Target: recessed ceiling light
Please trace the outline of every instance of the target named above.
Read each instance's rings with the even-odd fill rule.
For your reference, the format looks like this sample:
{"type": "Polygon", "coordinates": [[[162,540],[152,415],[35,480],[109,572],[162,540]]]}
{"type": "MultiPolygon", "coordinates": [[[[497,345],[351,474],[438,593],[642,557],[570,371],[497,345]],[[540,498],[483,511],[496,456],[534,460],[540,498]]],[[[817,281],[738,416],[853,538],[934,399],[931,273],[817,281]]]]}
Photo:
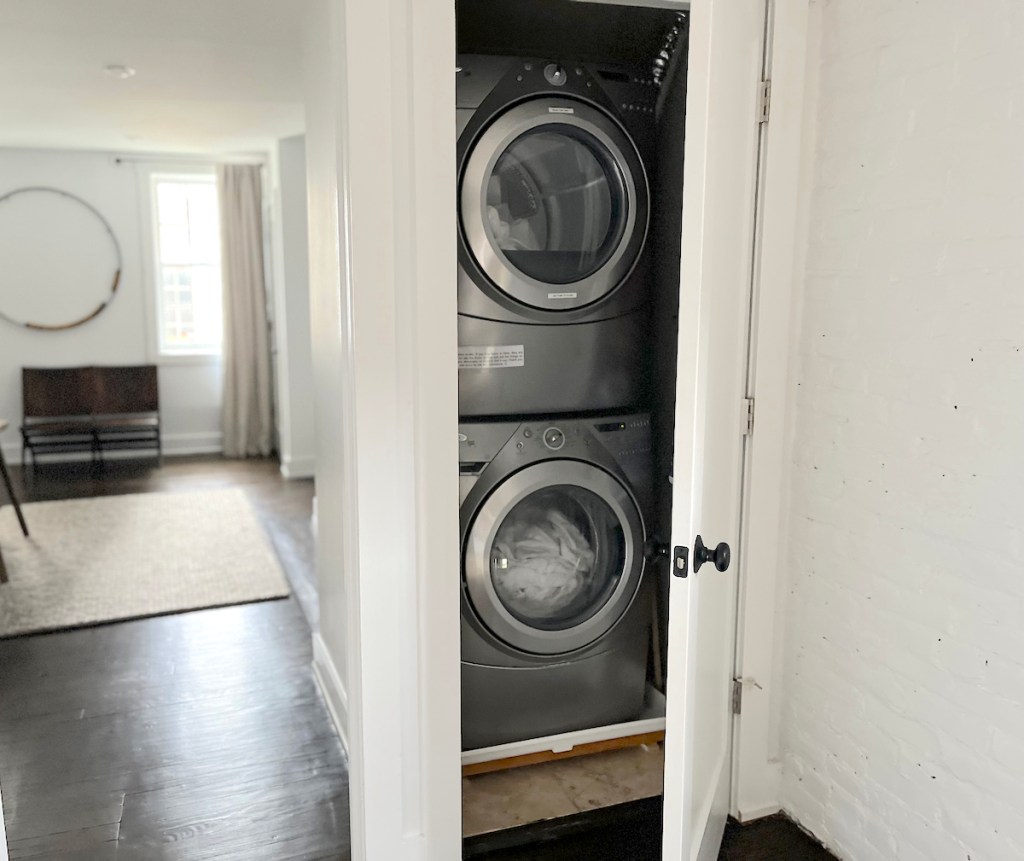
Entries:
{"type": "Polygon", "coordinates": [[[137,72],[133,67],[121,64],[112,64],[104,66],[104,71],[111,76],[123,80],[134,76],[137,72]]]}

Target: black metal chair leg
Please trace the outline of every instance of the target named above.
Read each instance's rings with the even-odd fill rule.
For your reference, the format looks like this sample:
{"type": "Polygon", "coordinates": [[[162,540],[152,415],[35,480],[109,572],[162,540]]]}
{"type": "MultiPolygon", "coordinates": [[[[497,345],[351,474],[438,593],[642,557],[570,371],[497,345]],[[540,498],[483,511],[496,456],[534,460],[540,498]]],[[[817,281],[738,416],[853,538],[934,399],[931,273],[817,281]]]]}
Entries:
{"type": "Polygon", "coordinates": [[[2,477],[12,504],[14,508],[22,530],[25,537],[29,536],[29,531],[11,481],[2,452],[0,450],[0,473],[2,477]]]}

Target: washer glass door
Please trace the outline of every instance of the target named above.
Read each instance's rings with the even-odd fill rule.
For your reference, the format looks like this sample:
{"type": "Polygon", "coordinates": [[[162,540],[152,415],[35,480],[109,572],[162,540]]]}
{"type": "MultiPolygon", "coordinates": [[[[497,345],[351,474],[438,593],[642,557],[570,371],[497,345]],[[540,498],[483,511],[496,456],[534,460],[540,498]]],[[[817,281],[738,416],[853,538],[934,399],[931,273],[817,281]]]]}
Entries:
{"type": "Polygon", "coordinates": [[[544,310],[570,310],[597,302],[611,294],[631,273],[647,236],[648,198],[645,173],[635,146],[620,126],[609,115],[588,104],[569,99],[539,98],[518,104],[496,117],[467,150],[461,177],[460,204],[462,235],[468,250],[490,282],[502,293],[522,304],[544,310]]]}
{"type": "Polygon", "coordinates": [[[503,641],[520,650],[544,654],[567,652],[589,645],[615,626],[633,599],[642,570],[643,527],[634,501],[616,479],[596,466],[574,461],[549,461],[518,472],[497,487],[479,509],[468,536],[465,563],[467,589],[474,609],[485,625],[503,641]]]}

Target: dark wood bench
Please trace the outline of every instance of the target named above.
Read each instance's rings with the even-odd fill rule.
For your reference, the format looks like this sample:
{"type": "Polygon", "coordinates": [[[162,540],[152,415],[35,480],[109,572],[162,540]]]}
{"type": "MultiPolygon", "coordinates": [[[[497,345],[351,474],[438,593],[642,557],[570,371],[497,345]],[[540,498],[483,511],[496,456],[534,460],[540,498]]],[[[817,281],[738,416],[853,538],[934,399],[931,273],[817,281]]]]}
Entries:
{"type": "Polygon", "coordinates": [[[105,450],[153,449],[162,462],[157,373],[156,365],[136,366],[92,366],[72,368],[22,368],[24,420],[21,429],[23,444],[22,463],[28,454],[34,467],[38,455],[89,451],[94,460],[102,461],[105,450]]]}

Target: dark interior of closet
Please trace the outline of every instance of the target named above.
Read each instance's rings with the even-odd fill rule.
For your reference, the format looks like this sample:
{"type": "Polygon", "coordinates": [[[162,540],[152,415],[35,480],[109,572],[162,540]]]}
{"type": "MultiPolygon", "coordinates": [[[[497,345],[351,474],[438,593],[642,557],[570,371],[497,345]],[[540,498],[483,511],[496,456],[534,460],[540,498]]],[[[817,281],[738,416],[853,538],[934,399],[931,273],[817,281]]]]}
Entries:
{"type": "MultiPolygon", "coordinates": [[[[650,256],[650,300],[647,307],[646,348],[641,401],[630,406],[651,416],[654,484],[653,523],[646,524],[648,540],[646,576],[656,581],[656,623],[652,627],[652,645],[647,682],[663,691],[667,652],[668,583],[671,573],[667,557],[656,552],[669,543],[672,511],[673,446],[679,298],[680,292],[680,266],[688,24],[686,14],[670,10],[565,0],[460,0],[457,4],[457,47],[459,54],[480,54],[551,59],[567,62],[623,64],[645,71],[659,82],[653,127],[655,158],[645,165],[650,193],[650,213],[646,241],[650,256]]],[[[502,846],[502,837],[467,840],[467,857],[478,857],[487,845],[502,846]]],[[[505,843],[530,840],[529,828],[522,835],[505,837],[505,843]]]]}

